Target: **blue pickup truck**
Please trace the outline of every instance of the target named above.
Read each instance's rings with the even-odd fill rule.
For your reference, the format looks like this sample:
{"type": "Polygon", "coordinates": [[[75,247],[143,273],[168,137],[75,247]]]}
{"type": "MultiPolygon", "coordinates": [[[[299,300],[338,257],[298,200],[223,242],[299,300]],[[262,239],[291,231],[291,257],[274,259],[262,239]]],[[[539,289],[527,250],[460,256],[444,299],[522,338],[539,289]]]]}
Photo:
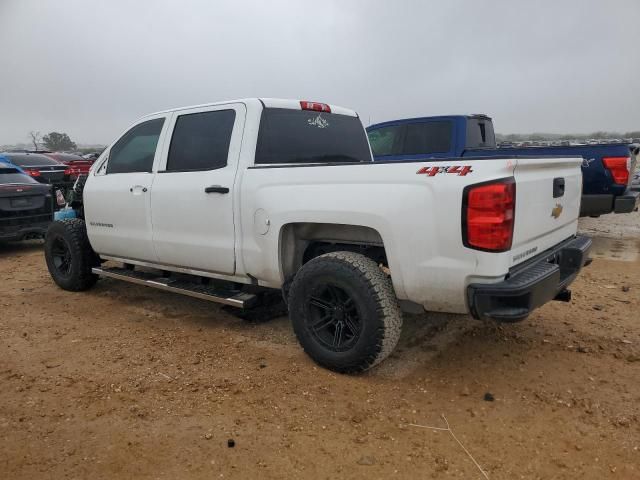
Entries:
{"type": "Polygon", "coordinates": [[[484,157],[494,157],[500,155],[522,158],[529,156],[567,156],[582,157],[583,187],[580,216],[597,216],[609,213],[627,213],[636,210],[639,202],[640,192],[630,188],[639,150],[623,143],[562,146],[497,147],[491,118],[485,115],[455,115],[451,116],[438,116],[397,120],[371,125],[367,130],[375,161],[403,161],[421,159],[466,158],[479,161],[484,157]]]}

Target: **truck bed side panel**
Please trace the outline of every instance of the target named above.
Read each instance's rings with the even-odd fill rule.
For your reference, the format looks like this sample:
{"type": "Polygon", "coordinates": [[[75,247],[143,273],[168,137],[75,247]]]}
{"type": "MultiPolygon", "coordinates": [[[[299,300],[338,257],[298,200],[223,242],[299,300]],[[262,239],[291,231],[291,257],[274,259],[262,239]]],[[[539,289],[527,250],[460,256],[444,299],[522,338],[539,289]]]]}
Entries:
{"type": "MultiPolygon", "coordinates": [[[[245,270],[266,286],[279,287],[284,280],[278,256],[280,235],[285,225],[302,222],[359,225],[374,228],[382,237],[391,269],[394,287],[399,298],[419,302],[429,310],[465,313],[467,309],[465,294],[468,283],[480,277],[487,281],[500,281],[513,263],[511,252],[489,253],[470,249],[463,246],[461,218],[462,192],[466,185],[514,176],[515,160],[500,158],[477,162],[469,162],[461,159],[438,162],[403,162],[339,165],[271,166],[247,168],[241,174],[241,248],[245,270]],[[432,176],[418,173],[424,167],[443,167],[442,172],[432,176]],[[467,174],[446,173],[446,167],[455,172],[466,166],[473,169],[467,174]]],[[[564,233],[568,236],[575,233],[575,225],[568,225],[564,233]]],[[[535,223],[536,218],[521,219],[535,223]]]]}

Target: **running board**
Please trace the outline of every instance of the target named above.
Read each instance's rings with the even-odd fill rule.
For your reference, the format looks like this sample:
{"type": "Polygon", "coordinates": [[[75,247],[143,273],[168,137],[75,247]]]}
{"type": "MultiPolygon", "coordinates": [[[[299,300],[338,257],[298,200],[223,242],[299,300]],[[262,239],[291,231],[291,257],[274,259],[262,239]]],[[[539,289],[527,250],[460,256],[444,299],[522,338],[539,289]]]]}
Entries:
{"type": "Polygon", "coordinates": [[[169,292],[176,293],[240,308],[249,308],[255,304],[257,300],[256,296],[252,294],[230,290],[224,290],[203,284],[181,280],[176,280],[160,276],[154,273],[131,270],[123,268],[92,268],[92,273],[100,276],[112,278],[132,283],[146,286],[169,292]]]}

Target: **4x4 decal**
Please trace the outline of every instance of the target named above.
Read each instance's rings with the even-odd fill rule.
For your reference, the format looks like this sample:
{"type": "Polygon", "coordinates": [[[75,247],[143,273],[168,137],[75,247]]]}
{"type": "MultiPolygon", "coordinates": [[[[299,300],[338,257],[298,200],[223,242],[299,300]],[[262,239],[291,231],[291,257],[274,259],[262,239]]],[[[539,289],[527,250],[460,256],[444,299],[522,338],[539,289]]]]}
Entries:
{"type": "Polygon", "coordinates": [[[459,176],[465,176],[473,171],[471,166],[426,166],[419,169],[415,174],[424,174],[431,177],[441,173],[455,174],[459,176]]]}

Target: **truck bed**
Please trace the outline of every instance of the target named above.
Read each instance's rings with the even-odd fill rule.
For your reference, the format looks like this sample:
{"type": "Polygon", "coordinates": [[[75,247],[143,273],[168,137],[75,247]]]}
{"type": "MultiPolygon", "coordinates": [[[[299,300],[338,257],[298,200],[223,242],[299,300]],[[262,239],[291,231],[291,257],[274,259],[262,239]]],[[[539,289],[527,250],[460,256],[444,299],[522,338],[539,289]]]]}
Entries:
{"type": "MultiPolygon", "coordinates": [[[[606,157],[628,157],[630,152],[627,144],[619,143],[617,144],[609,144],[562,146],[501,147],[497,148],[482,148],[468,149],[463,152],[463,157],[480,157],[500,155],[511,155],[520,157],[524,159],[528,156],[537,157],[542,155],[565,156],[577,156],[582,158],[582,164],[583,184],[581,212],[582,216],[594,216],[611,212],[616,210],[616,198],[625,195],[630,184],[632,177],[631,175],[627,185],[616,184],[613,180],[611,174],[605,167],[602,160],[606,157]]],[[[631,173],[635,170],[635,157],[632,157],[631,173]]]]}

